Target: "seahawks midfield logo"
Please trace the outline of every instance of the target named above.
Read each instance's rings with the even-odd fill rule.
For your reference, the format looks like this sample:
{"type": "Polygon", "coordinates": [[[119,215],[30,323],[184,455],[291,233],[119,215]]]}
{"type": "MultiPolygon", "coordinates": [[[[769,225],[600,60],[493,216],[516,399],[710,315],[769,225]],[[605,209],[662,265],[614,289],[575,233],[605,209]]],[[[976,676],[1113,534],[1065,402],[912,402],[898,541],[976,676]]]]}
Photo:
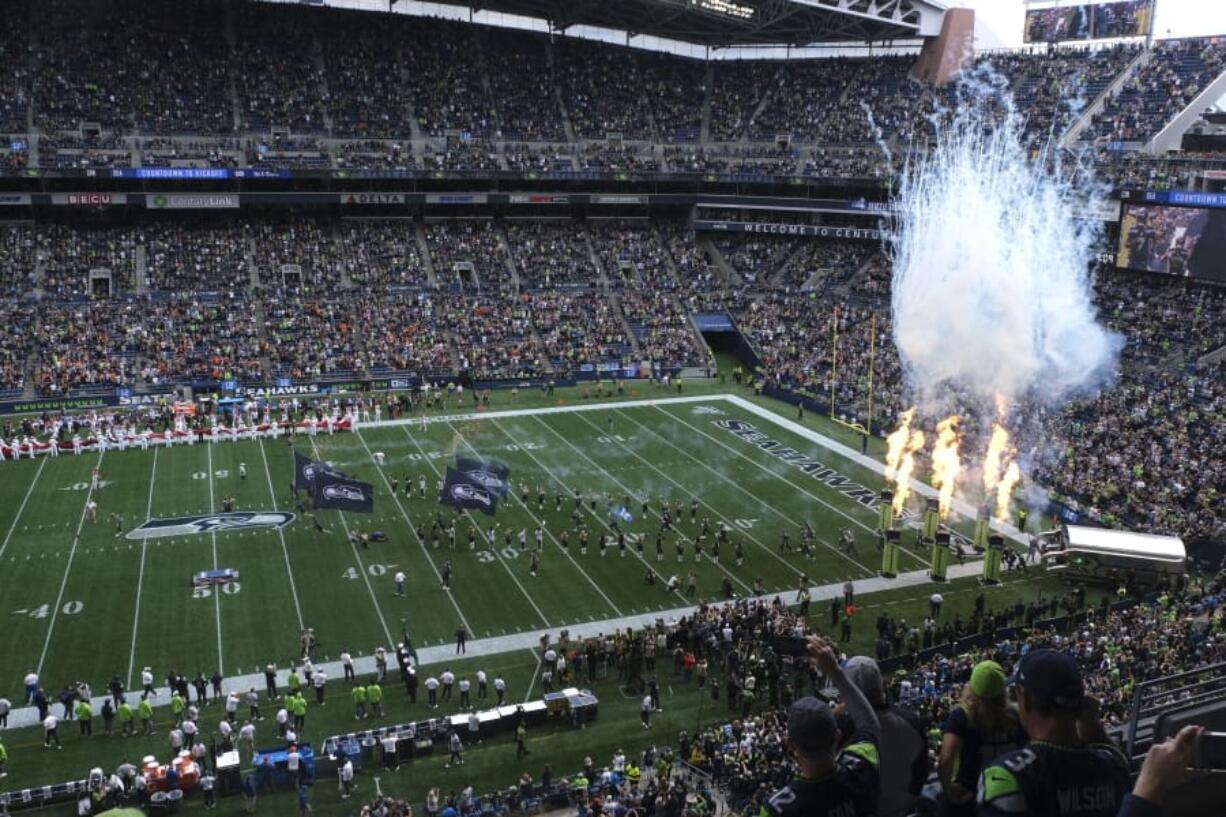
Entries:
{"type": "Polygon", "coordinates": [[[296,519],[294,513],[278,512],[227,512],[218,514],[162,519],[152,519],[126,534],[126,539],[139,540],[260,529],[282,529],[296,519]]]}
{"type": "Polygon", "coordinates": [[[334,484],[325,486],[322,492],[324,498],[331,500],[347,500],[357,502],[365,502],[365,497],[360,489],[352,486],[334,484]]]}
{"type": "Polygon", "coordinates": [[[472,486],[464,484],[455,484],[450,487],[452,498],[458,501],[475,501],[486,507],[492,507],[493,500],[488,492],[472,486]]]}
{"type": "Polygon", "coordinates": [[[503,494],[506,490],[506,485],[504,481],[495,474],[487,471],[477,470],[463,472],[474,482],[480,485],[488,491],[498,494],[503,494]]]}

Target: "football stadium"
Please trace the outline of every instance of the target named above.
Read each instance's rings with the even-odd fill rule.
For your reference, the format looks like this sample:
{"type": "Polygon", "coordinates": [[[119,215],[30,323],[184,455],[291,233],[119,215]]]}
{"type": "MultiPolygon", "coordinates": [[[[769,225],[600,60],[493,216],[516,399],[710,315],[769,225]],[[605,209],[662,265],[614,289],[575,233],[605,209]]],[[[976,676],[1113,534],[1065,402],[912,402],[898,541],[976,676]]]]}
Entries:
{"type": "Polygon", "coordinates": [[[1221,817],[1226,808],[1226,414],[1226,4],[1188,0],[7,0],[0,14],[0,557],[0,814],[417,817],[1221,817]]]}

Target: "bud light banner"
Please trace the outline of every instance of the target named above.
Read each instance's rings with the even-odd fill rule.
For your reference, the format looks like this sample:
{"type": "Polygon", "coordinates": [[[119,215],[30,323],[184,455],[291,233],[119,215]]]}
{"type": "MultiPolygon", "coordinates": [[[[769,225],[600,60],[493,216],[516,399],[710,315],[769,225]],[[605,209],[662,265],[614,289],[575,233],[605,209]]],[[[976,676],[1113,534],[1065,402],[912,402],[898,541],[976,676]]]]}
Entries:
{"type": "Polygon", "coordinates": [[[316,510],[331,509],[361,513],[373,513],[373,486],[330,471],[322,471],[315,474],[313,500],[316,510]]]}
{"type": "Polygon", "coordinates": [[[499,495],[485,485],[469,477],[465,472],[449,467],[440,498],[440,503],[464,510],[479,510],[489,515],[495,515],[499,495]]]}

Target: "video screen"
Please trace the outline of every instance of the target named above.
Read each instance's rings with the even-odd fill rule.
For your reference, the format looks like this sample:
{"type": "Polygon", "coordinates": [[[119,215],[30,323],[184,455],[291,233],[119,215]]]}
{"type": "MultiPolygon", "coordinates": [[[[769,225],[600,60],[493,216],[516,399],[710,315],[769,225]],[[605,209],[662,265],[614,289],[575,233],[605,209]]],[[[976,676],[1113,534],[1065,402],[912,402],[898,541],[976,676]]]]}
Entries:
{"type": "Polygon", "coordinates": [[[1024,41],[1030,43],[1120,38],[1144,36],[1149,32],[1153,9],[1153,0],[1125,0],[1127,1],[1088,5],[1064,6],[1026,11],[1024,41]]]}
{"type": "Polygon", "coordinates": [[[1057,42],[1069,40],[1085,40],[1091,37],[1091,17],[1087,6],[1051,8],[1027,11],[1024,40],[1028,43],[1057,42]]]}
{"type": "Polygon", "coordinates": [[[1130,205],[1122,218],[1118,262],[1119,267],[1150,272],[1226,282],[1226,211],[1201,208],[1137,205],[1130,205]]]}
{"type": "Polygon", "coordinates": [[[1137,37],[1144,36],[1149,32],[1153,7],[1152,0],[1131,0],[1127,2],[1118,2],[1092,6],[1093,20],[1092,26],[1094,38],[1099,39],[1137,37]]]}

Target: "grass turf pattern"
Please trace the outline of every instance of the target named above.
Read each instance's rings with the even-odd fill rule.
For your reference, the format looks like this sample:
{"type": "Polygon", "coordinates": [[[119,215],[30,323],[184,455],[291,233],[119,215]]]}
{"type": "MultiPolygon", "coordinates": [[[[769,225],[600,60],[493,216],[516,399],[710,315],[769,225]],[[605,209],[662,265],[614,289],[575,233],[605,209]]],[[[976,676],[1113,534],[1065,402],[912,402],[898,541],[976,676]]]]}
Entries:
{"type": "MultiPolygon", "coordinates": [[[[802,573],[815,585],[870,577],[878,559],[871,535],[876,513],[718,427],[719,420],[745,421],[869,488],[881,486],[880,476],[760,417],[714,399],[698,402],[502,417],[448,412],[455,418],[296,439],[294,447],[376,487],[374,515],[319,512],[319,533],[290,496],[292,452],[285,438],[5,462],[0,490],[0,641],[0,687],[18,704],[24,672],[37,668],[50,698],[66,683],[88,680],[98,696],[115,672],[132,688],[147,664],[160,682],[168,670],[239,675],[296,659],[301,627],[314,627],[325,661],[347,647],[355,656],[393,645],[404,625],[418,648],[450,642],[461,623],[477,638],[528,631],[596,635],[595,621],[684,606],[690,601],[664,589],[668,576],[698,574],[698,598],[716,598],[726,577],[741,596],[757,581],[791,601],[802,573]],[[514,489],[493,516],[458,514],[456,549],[434,548],[429,524],[439,508],[435,486],[454,454],[498,457],[509,465],[514,489]],[[149,518],[203,515],[219,509],[229,496],[240,510],[289,510],[299,516],[287,529],[219,533],[133,542],[122,535],[149,518]],[[731,545],[695,563],[692,543],[701,527],[690,519],[690,503],[744,546],[745,564],[736,566],[731,545]],[[597,538],[609,531],[606,507],[628,497],[634,520],[621,528],[643,538],[643,558],[632,543],[624,558],[613,544],[602,558],[597,538]],[[676,532],[667,535],[664,561],[656,561],[655,541],[661,497],[684,504],[676,532]],[[803,519],[816,526],[820,543],[814,558],[779,551],[779,531],[788,529],[795,547],[803,519]],[[592,535],[586,556],[573,529],[565,552],[560,545],[561,530],[571,527],[571,490],[584,493],[582,517],[592,535]],[[210,568],[235,568],[241,581],[204,590],[191,588],[191,574],[210,568]],[[383,530],[388,540],[363,549],[349,543],[346,531],[358,527],[383,530]],[[543,521],[547,531],[537,576],[528,571],[535,529],[543,521]],[[841,527],[853,529],[859,552],[845,555],[835,547],[841,527]],[[454,565],[450,592],[442,588],[437,574],[446,560],[454,565]],[[395,596],[392,576],[401,569],[408,575],[405,598],[395,596]],[[83,518],[86,496],[99,503],[96,523],[83,518]],[[96,464],[103,482],[91,492],[88,475],[96,464]],[[476,550],[467,548],[468,525],[478,527],[476,550]],[[492,549],[481,534],[498,524],[492,549]],[[527,530],[527,549],[518,549],[518,530],[527,530]],[[685,562],[677,563],[676,542],[685,543],[685,562]],[[426,498],[419,497],[418,477],[427,478],[426,498]],[[547,492],[543,509],[537,506],[538,485],[547,492]],[[527,504],[520,500],[520,484],[530,486],[527,504]],[[374,464],[375,450],[386,455],[382,469],[374,464]],[[118,536],[109,515],[123,516],[118,536]]],[[[145,753],[146,740],[73,741],[74,724],[64,724],[70,747],[47,762],[35,729],[4,735],[12,758],[4,789],[49,782],[145,753]]],[[[637,706],[608,681],[598,685],[602,719],[584,734],[542,749],[542,759],[563,774],[592,746],[630,750],[646,739],[637,732],[637,706]]],[[[507,753],[480,746],[462,778],[509,786],[523,767],[507,753]]],[[[532,694],[537,659],[523,651],[480,659],[487,671],[505,670],[515,700],[532,694]]],[[[329,681],[330,707],[312,707],[308,739],[348,729],[347,689],[335,678],[329,681]]],[[[680,691],[651,737],[669,743],[697,714],[699,696],[680,691]]],[[[865,597],[867,609],[881,605],[923,614],[923,587],[865,597]]],[[[392,691],[386,723],[426,716],[423,704],[411,709],[392,691]]],[[[961,581],[944,588],[952,610],[970,606],[974,582],[961,581]]],[[[403,790],[418,796],[430,782],[460,786],[455,769],[430,780],[415,778],[403,790]]],[[[871,650],[871,624],[859,621],[854,642],[871,650]]],[[[902,569],[924,567],[912,547],[902,569]]],[[[545,403],[542,396],[525,392],[520,406],[545,403]]],[[[824,623],[825,609],[815,604],[814,622],[824,623]]]]}

